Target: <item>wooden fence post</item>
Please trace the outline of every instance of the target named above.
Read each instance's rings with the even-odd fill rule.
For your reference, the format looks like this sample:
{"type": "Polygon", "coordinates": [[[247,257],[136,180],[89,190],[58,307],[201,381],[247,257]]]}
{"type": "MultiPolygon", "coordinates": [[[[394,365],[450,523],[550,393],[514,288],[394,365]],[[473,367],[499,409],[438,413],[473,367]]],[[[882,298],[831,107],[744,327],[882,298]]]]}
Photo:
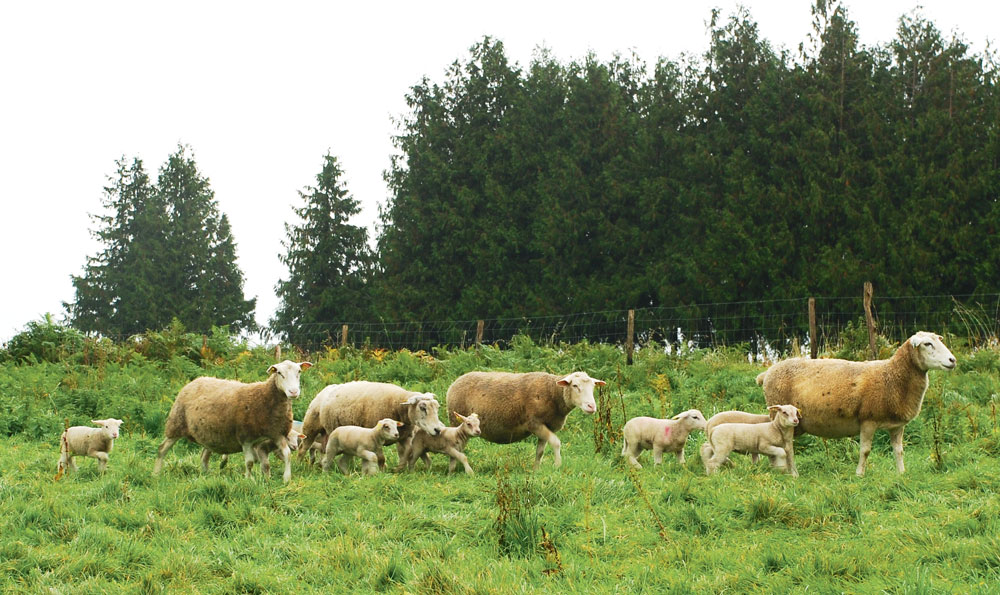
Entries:
{"type": "Polygon", "coordinates": [[[342,325],[341,344],[342,348],[347,346],[348,334],[348,327],[347,323],[342,325]]]}
{"type": "Polygon", "coordinates": [[[870,359],[877,359],[876,340],[876,329],[874,319],[871,310],[871,303],[873,295],[873,287],[871,282],[865,282],[863,288],[863,301],[868,331],[870,354],[870,359]]]}
{"type": "Polygon", "coordinates": [[[477,350],[480,348],[483,336],[484,330],[484,320],[480,319],[477,322],[477,330],[476,335],[475,346],[477,350]]]}
{"type": "Polygon", "coordinates": [[[282,357],[281,359],[282,353],[281,346],[279,343],[275,348],[275,361],[279,361],[278,362],[282,361],[282,357]]]}
{"type": "Polygon", "coordinates": [[[808,305],[810,348],[810,355],[811,359],[816,359],[818,354],[817,325],[816,320],[815,297],[810,297],[808,301],[808,305]]]}
{"type": "Polygon", "coordinates": [[[632,365],[633,361],[634,339],[634,309],[628,310],[627,328],[627,332],[625,348],[626,352],[626,365],[632,365]]]}

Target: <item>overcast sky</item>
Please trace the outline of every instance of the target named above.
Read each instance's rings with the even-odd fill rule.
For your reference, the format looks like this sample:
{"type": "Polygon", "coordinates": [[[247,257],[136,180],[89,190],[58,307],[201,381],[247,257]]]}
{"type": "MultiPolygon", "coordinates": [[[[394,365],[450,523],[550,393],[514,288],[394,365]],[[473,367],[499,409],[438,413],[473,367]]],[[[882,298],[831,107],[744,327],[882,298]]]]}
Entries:
{"type": "MultiPolygon", "coordinates": [[[[120,156],[141,158],[152,176],[181,142],[190,145],[201,172],[209,178],[221,210],[230,216],[248,297],[257,297],[257,321],[266,324],[277,305],[273,287],[286,272],[278,259],[285,226],[299,202],[297,190],[313,183],[328,150],[340,160],[348,190],[363,206],[356,223],[368,226],[373,237],[378,208],[389,196],[382,177],[392,153],[393,118],[406,113],[404,94],[424,76],[440,82],[449,63],[468,58],[468,48],[487,34],[503,41],[509,59],[525,67],[537,46],[546,46],[564,63],[593,52],[602,60],[633,51],[650,64],[661,56],[676,60],[682,53],[702,54],[708,47],[706,25],[712,5],[729,15],[737,4],[746,6],[773,47],[795,50],[811,30],[810,1],[678,2],[468,2],[129,2],[3,2],[0,9],[0,246],[6,262],[0,307],[0,341],[5,341],[48,311],[63,319],[62,303],[75,297],[70,279],[100,247],[91,236],[93,214],[101,212],[102,191],[120,156]]],[[[1000,21],[1000,2],[925,0],[921,10],[946,36],[958,32],[980,54],[1000,21]]],[[[852,0],[846,3],[865,46],[891,41],[901,15],[913,11],[917,2],[852,0]]]]}

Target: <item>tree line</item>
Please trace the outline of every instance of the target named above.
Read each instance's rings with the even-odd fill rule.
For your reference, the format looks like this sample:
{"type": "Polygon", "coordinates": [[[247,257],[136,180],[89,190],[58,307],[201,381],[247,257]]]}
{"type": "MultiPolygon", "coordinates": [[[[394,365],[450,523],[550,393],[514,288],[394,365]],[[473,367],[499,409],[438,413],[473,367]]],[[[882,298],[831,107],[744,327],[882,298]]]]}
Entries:
{"type": "MultiPolygon", "coordinates": [[[[902,16],[894,40],[870,48],[859,43],[857,26],[841,5],[816,1],[812,31],[797,50],[773,49],[745,9],[727,17],[711,12],[707,53],[648,64],[631,55],[602,61],[591,55],[566,63],[541,48],[526,67],[511,63],[500,40],[485,37],[448,68],[442,81],[425,78],[409,90],[386,177],[391,193],[380,209],[379,234],[372,248],[365,228],[349,223],[360,208],[344,185],[337,158],[326,154],[315,185],[304,189],[283,247],[288,276],[275,286],[281,303],[269,329],[293,343],[320,340],[346,322],[523,317],[581,312],[799,297],[858,295],[863,281],[873,281],[881,295],[940,295],[996,293],[1000,279],[997,228],[1000,218],[1000,103],[994,54],[972,52],[960,35],[947,38],[919,13],[902,16]]],[[[147,270],[170,270],[168,277],[213,323],[251,328],[252,301],[242,298],[242,278],[221,264],[231,243],[225,218],[212,211],[200,233],[219,245],[220,264],[189,271],[168,251],[122,269],[131,256],[142,256],[127,228],[142,220],[99,219],[108,249],[90,260],[69,310],[79,328],[104,332],[164,325],[161,317],[139,322],[127,299],[106,289],[116,282],[126,291],[175,303],[172,294],[142,288],[147,270]],[[231,309],[208,313],[198,274],[227,277],[231,309]]],[[[123,163],[107,195],[110,212],[135,191],[123,163]]],[[[158,181],[150,195],[178,218],[185,214],[169,198],[186,185],[158,181]]],[[[191,230],[172,232],[157,241],[192,240],[191,230]]],[[[177,311],[184,324],[200,325],[191,312],[177,311]]],[[[171,308],[154,300],[156,316],[166,316],[171,308]]]]}

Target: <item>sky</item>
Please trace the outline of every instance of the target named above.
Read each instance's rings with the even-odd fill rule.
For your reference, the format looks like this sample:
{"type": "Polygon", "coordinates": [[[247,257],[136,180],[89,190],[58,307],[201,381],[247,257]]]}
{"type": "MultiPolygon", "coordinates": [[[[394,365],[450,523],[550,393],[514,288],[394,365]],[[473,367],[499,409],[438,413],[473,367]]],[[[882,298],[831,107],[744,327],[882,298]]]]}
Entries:
{"type": "MultiPolygon", "coordinates": [[[[546,47],[563,63],[582,58],[590,51],[603,60],[633,52],[647,63],[705,53],[709,43],[707,24],[713,6],[730,16],[739,4],[747,8],[771,46],[796,51],[811,30],[810,0],[607,2],[430,2],[211,2],[182,0],[129,2],[5,2],[0,5],[0,249],[6,262],[0,293],[0,343],[49,312],[64,321],[63,303],[75,298],[71,280],[102,247],[92,236],[108,176],[114,173],[116,159],[140,157],[152,176],[181,143],[190,146],[201,173],[209,178],[221,211],[230,218],[247,297],[257,297],[256,321],[265,325],[278,305],[273,287],[287,272],[279,260],[286,223],[295,223],[292,208],[302,204],[297,191],[314,184],[328,150],[341,163],[346,187],[363,209],[353,223],[366,226],[374,239],[379,206],[390,198],[382,174],[390,166],[396,122],[407,113],[405,94],[424,77],[441,82],[450,63],[467,60],[469,48],[487,35],[502,41],[510,61],[526,67],[538,47],[546,47]]],[[[956,32],[979,54],[996,38],[1000,2],[924,0],[919,10],[947,37],[956,32]]],[[[900,16],[916,10],[918,3],[893,0],[849,0],[844,3],[864,45],[884,44],[894,38],[900,16]]]]}

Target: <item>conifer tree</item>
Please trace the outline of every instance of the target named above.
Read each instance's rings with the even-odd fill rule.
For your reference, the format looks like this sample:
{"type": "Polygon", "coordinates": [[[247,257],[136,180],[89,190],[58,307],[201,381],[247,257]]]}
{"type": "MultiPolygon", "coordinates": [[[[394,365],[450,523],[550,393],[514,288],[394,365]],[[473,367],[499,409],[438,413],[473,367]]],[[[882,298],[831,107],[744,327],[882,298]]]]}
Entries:
{"type": "Polygon", "coordinates": [[[305,205],[293,209],[301,224],[285,225],[286,239],[281,243],[286,252],[278,257],[288,268],[288,279],[279,281],[275,289],[281,303],[270,325],[272,330],[296,345],[315,345],[331,339],[343,323],[372,320],[370,282],[373,260],[368,244],[368,234],[366,228],[350,224],[349,220],[360,212],[359,202],[350,195],[342,180],[343,172],[336,158],[328,153],[323,159],[323,166],[316,178],[316,185],[298,192],[305,205]]]}

